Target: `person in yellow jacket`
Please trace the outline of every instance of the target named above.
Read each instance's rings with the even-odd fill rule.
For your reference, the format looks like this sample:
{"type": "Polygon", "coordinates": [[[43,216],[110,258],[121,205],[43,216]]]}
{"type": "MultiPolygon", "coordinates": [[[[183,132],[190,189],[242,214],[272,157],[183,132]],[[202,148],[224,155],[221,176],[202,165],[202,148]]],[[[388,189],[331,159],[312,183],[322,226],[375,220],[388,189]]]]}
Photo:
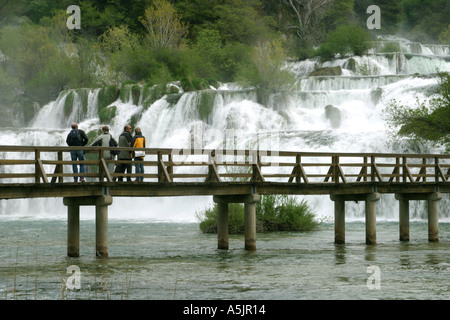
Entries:
{"type": "MultiPolygon", "coordinates": [[[[135,134],[131,142],[131,146],[134,148],[145,148],[146,146],[146,140],[144,136],[142,134],[140,127],[136,127],[135,130],[135,134]]],[[[136,174],[143,174],[144,172],[144,166],[143,161],[145,156],[145,152],[141,153],[143,151],[133,151],[133,155],[135,163],[135,168],[136,174]]],[[[137,176],[135,181],[143,181],[143,176],[137,176]]]]}

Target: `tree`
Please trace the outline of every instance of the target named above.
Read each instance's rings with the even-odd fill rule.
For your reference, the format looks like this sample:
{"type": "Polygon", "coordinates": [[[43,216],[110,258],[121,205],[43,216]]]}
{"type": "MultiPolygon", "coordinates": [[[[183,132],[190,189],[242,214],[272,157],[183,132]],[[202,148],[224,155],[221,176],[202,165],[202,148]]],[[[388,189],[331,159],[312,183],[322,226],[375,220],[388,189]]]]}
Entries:
{"type": "Polygon", "coordinates": [[[450,73],[443,73],[439,75],[439,86],[436,97],[428,101],[418,101],[417,107],[413,108],[399,104],[396,100],[393,100],[389,106],[385,110],[386,114],[385,119],[397,137],[406,137],[421,141],[427,141],[437,145],[445,145],[448,152],[450,149],[450,73]]]}
{"type": "Polygon", "coordinates": [[[306,37],[313,32],[315,27],[320,24],[321,20],[326,14],[327,9],[334,0],[284,0],[285,4],[289,6],[295,14],[297,22],[297,24],[290,27],[290,28],[294,29],[299,38],[306,41],[306,37]]]}
{"type": "Polygon", "coordinates": [[[155,0],[154,4],[146,9],[144,16],[139,18],[139,21],[143,24],[147,31],[147,38],[151,47],[155,49],[164,48],[173,48],[178,46],[187,33],[187,26],[181,21],[181,17],[169,1],[163,0],[155,0]]]}
{"type": "Polygon", "coordinates": [[[253,47],[251,54],[251,65],[247,66],[244,66],[238,77],[239,81],[244,84],[255,86],[269,93],[280,91],[290,91],[295,83],[295,77],[293,73],[284,68],[286,59],[286,56],[280,40],[269,41],[261,42],[253,47]]]}

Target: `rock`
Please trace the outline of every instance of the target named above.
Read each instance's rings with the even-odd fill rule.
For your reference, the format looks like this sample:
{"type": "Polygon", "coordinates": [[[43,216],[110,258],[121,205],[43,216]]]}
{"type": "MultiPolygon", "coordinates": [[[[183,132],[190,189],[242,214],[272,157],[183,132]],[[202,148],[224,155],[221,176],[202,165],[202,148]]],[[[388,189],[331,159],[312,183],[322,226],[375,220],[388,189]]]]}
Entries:
{"type": "Polygon", "coordinates": [[[331,105],[327,105],[326,107],[325,105],[325,115],[328,120],[329,120],[332,127],[332,128],[336,128],[340,127],[342,119],[340,109],[337,108],[331,105]]]}
{"type": "Polygon", "coordinates": [[[309,76],[338,76],[342,75],[342,70],[340,66],[335,66],[337,67],[327,67],[321,68],[310,73],[309,76]]]}
{"type": "Polygon", "coordinates": [[[352,71],[354,73],[356,73],[357,69],[357,65],[356,60],[352,57],[351,57],[344,63],[343,68],[352,71]]]}

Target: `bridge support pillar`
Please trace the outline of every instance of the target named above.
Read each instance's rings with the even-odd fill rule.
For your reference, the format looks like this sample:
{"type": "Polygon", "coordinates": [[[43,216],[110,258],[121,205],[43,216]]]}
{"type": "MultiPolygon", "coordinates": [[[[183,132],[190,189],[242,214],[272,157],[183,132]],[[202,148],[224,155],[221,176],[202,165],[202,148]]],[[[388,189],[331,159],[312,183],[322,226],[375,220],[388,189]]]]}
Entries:
{"type": "Polygon", "coordinates": [[[381,197],[379,193],[374,193],[367,195],[365,202],[366,236],[366,244],[376,244],[376,203],[380,198],[381,197]]]}
{"type": "Polygon", "coordinates": [[[218,209],[218,219],[217,223],[218,241],[218,249],[225,249],[225,250],[229,249],[229,242],[228,221],[228,203],[217,203],[218,209]]]}
{"type": "Polygon", "coordinates": [[[335,212],[334,210],[335,232],[335,243],[338,244],[344,244],[345,242],[345,201],[343,200],[335,200],[334,202],[334,206],[335,212]]]}
{"type": "Polygon", "coordinates": [[[218,249],[228,249],[228,203],[244,203],[244,223],[245,245],[245,250],[253,251],[256,250],[256,203],[260,201],[260,195],[256,194],[249,194],[245,195],[234,195],[214,196],[213,201],[218,204],[218,249]]]}
{"type": "Polygon", "coordinates": [[[68,256],[73,257],[79,257],[79,207],[81,206],[96,205],[96,255],[100,257],[108,257],[108,206],[112,204],[112,197],[108,195],[102,196],[76,197],[67,197],[63,198],[63,202],[68,208],[68,256]]]}
{"type": "Polygon", "coordinates": [[[335,234],[335,244],[341,244],[345,243],[345,201],[365,201],[365,209],[366,231],[366,244],[376,244],[376,203],[380,198],[380,193],[368,193],[370,194],[340,195],[332,194],[330,197],[333,202],[334,200],[335,234]]]}
{"type": "Polygon", "coordinates": [[[399,209],[400,241],[409,241],[409,200],[428,200],[428,240],[431,242],[435,242],[439,241],[438,232],[438,201],[442,198],[442,194],[439,192],[432,192],[434,193],[420,194],[416,193],[406,194],[395,194],[395,198],[399,201],[399,209]]]}
{"type": "Polygon", "coordinates": [[[399,199],[399,240],[402,241],[409,241],[410,239],[409,232],[410,234],[409,223],[409,200],[405,199],[401,198],[403,199],[399,199]]]}
{"type": "Polygon", "coordinates": [[[67,255],[70,257],[79,257],[80,242],[79,231],[80,220],[79,219],[79,214],[80,210],[78,205],[68,205],[68,209],[67,244],[67,255]]]}

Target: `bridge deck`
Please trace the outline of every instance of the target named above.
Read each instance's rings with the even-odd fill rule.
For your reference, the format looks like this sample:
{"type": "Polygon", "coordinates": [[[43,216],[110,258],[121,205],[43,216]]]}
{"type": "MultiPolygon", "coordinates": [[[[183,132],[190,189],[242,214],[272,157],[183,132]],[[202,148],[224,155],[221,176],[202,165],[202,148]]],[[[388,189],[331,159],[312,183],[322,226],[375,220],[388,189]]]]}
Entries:
{"type": "MultiPolygon", "coordinates": [[[[32,198],[41,197],[78,197],[108,194],[112,196],[127,197],[185,196],[198,195],[230,195],[255,193],[262,194],[283,194],[306,195],[388,193],[411,193],[450,192],[450,155],[428,154],[394,154],[294,152],[255,150],[165,149],[146,148],[145,165],[144,182],[117,182],[118,177],[125,179],[126,174],[119,173],[113,169],[122,163],[134,164],[134,161],[114,160],[104,157],[105,151],[113,148],[79,147],[0,146],[0,199],[32,198]],[[78,175],[72,172],[72,164],[83,164],[86,169],[85,177],[88,183],[73,183],[73,177],[78,175]],[[75,162],[70,159],[70,149],[85,150],[87,160],[75,162]]],[[[132,148],[119,148],[119,150],[132,151],[132,148]]],[[[138,175],[134,173],[129,176],[133,179],[138,175]]]]}

